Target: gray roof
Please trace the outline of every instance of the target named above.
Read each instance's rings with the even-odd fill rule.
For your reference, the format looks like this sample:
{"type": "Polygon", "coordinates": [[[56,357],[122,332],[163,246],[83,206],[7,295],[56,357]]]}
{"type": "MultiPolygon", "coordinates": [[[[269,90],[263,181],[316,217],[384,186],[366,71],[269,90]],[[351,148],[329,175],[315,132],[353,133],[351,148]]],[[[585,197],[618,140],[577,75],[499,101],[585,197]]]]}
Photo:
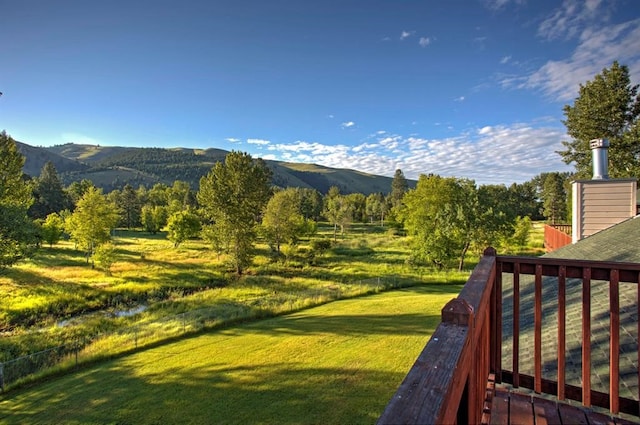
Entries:
{"type": "MultiPolygon", "coordinates": [[[[565,246],[545,255],[545,257],[602,261],[616,261],[640,263],[640,215],[590,236],[576,243],[565,246]]],[[[621,282],[619,295],[621,331],[620,336],[620,396],[638,400],[637,350],[638,336],[637,299],[638,285],[621,282]]],[[[595,390],[608,392],[609,368],[609,350],[608,346],[609,324],[609,282],[593,280],[591,284],[591,297],[592,385],[595,390]]],[[[581,334],[582,300],[580,279],[568,279],[566,290],[566,381],[577,386],[581,385],[581,334]]],[[[546,276],[543,282],[543,300],[544,312],[542,322],[543,368],[543,375],[549,379],[556,379],[557,369],[557,279],[546,276]]],[[[520,284],[520,338],[523,347],[533,347],[534,335],[534,280],[532,276],[522,276],[520,284]]],[[[503,282],[504,299],[503,334],[503,363],[511,360],[511,329],[513,325],[511,299],[512,285],[506,278],[503,282]]],[[[521,349],[520,358],[521,372],[533,375],[533,350],[521,349]]]]}
{"type": "Polygon", "coordinates": [[[640,215],[639,215],[611,227],[594,234],[573,244],[567,245],[545,255],[545,257],[575,259],[581,259],[599,261],[616,261],[640,263],[640,215]]]}

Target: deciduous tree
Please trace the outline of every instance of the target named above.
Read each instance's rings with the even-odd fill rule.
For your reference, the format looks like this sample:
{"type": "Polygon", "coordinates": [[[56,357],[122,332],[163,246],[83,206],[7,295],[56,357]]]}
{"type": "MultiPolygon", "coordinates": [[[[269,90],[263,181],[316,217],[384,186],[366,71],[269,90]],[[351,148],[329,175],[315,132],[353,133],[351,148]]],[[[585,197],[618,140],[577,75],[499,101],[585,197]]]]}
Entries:
{"type": "Polygon", "coordinates": [[[340,225],[342,235],[344,233],[344,229],[352,219],[352,211],[351,204],[345,196],[340,194],[339,188],[335,186],[332,186],[325,198],[324,203],[324,215],[330,223],[334,225],[334,241],[337,241],[337,229],[340,225]]]}
{"type": "Polygon", "coordinates": [[[421,175],[416,188],[408,191],[403,198],[403,206],[400,212],[408,232],[412,237],[413,254],[415,258],[434,264],[441,268],[446,266],[458,257],[460,270],[462,269],[466,253],[474,239],[477,222],[475,210],[478,204],[476,186],[471,180],[452,178],[446,178],[435,175],[421,175]]]}
{"type": "Polygon", "coordinates": [[[63,234],[64,228],[64,222],[62,218],[56,213],[50,213],[46,218],[43,223],[41,227],[41,233],[43,240],[51,246],[59,242],[63,234]]]}
{"type": "Polygon", "coordinates": [[[107,200],[103,194],[101,189],[90,187],[78,202],[74,211],[65,224],[66,229],[79,248],[85,251],[87,260],[93,255],[95,249],[100,245],[107,242],[111,239],[110,231],[115,227],[118,221],[118,211],[115,205],[107,200]]]}
{"type": "Polygon", "coordinates": [[[274,250],[279,253],[281,244],[286,243],[295,244],[304,230],[305,219],[300,212],[300,198],[295,188],[289,188],[275,192],[265,207],[262,219],[262,226],[265,237],[274,250]]]}
{"type": "Polygon", "coordinates": [[[156,206],[146,205],[142,207],[141,214],[141,219],[144,230],[150,233],[154,234],[160,231],[167,223],[168,215],[166,207],[162,206],[156,206]]]}
{"type": "Polygon", "coordinates": [[[210,225],[219,226],[225,231],[213,232],[220,238],[224,238],[221,244],[229,247],[229,253],[232,264],[237,273],[241,274],[250,263],[253,256],[253,245],[257,236],[256,229],[259,217],[271,194],[270,183],[271,173],[262,160],[253,160],[249,154],[233,151],[226,156],[225,161],[216,163],[210,172],[200,180],[200,187],[197,197],[203,215],[210,225]]]}
{"type": "Polygon", "coordinates": [[[610,68],[606,68],[592,80],[580,85],[579,94],[572,105],[565,105],[563,109],[566,119],[563,121],[572,140],[562,142],[566,150],[558,152],[567,164],[575,163],[576,178],[589,178],[592,173],[592,156],[589,145],[590,139],[605,138],[610,140],[609,157],[609,175],[614,178],[635,177],[640,179],[640,96],[638,92],[638,85],[631,85],[628,67],[614,62],[610,68]]]}
{"type": "Polygon", "coordinates": [[[194,213],[188,210],[184,210],[182,211],[178,211],[169,216],[167,224],[167,238],[174,243],[174,247],[176,248],[183,242],[198,235],[200,231],[201,223],[199,217],[194,213]]]}

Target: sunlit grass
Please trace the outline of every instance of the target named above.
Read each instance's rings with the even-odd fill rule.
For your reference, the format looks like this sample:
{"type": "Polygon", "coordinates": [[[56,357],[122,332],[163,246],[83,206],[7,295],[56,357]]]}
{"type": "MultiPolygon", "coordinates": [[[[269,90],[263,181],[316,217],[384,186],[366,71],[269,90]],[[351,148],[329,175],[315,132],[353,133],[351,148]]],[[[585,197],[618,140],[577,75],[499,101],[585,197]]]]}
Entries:
{"type": "MultiPolygon", "coordinates": [[[[358,225],[349,229],[329,251],[316,257],[313,266],[306,258],[310,245],[308,240],[302,240],[295,256],[284,261],[273,262],[266,244],[257,244],[258,256],[242,278],[235,277],[225,264],[225,257],[216,255],[202,240],[189,240],[176,249],[162,234],[151,235],[133,231],[117,231],[114,237],[118,258],[109,275],[87,263],[83,254],[75,250],[72,243],[64,242],[52,248],[43,248],[34,259],[22,262],[0,277],[0,296],[4,307],[0,313],[0,328],[7,336],[0,340],[0,361],[64,344],[82,342],[83,349],[118,353],[120,336],[108,336],[117,331],[130,341],[133,327],[171,318],[175,315],[196,312],[199,329],[284,314],[341,299],[407,286],[462,284],[470,271],[435,270],[429,267],[410,265],[406,262],[409,252],[407,238],[395,236],[386,229],[378,226],[358,225]],[[132,307],[145,304],[147,310],[127,319],[112,319],[107,313],[132,307]],[[81,316],[61,329],[56,323],[77,316],[81,316]]],[[[317,237],[332,235],[333,227],[321,226],[317,237]]]]}
{"type": "Polygon", "coordinates": [[[345,300],[293,314],[237,327],[233,327],[164,345],[81,369],[77,372],[44,382],[33,388],[26,387],[6,394],[0,403],[0,422],[7,423],[275,423],[313,423],[336,424],[374,423],[440,320],[440,308],[458,293],[460,286],[441,285],[412,288],[354,300],[345,300]]]}

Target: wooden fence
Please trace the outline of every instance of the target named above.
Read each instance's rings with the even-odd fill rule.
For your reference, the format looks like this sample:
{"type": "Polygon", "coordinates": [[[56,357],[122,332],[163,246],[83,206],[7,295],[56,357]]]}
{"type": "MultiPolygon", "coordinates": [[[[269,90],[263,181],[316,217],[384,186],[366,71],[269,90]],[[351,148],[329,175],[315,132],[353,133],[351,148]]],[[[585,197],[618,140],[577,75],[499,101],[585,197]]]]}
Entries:
{"type": "Polygon", "coordinates": [[[546,252],[551,252],[555,250],[564,246],[572,243],[572,235],[571,237],[572,225],[544,225],[544,246],[546,252]]]}

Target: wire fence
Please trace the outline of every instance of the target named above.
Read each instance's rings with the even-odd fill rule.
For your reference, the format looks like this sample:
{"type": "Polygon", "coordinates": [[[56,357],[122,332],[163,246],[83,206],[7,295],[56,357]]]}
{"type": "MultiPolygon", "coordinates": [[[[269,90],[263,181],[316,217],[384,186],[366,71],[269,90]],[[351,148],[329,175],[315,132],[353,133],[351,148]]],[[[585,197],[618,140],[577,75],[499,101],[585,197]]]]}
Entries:
{"type": "MultiPolygon", "coordinates": [[[[0,363],[0,391],[4,392],[9,386],[31,377],[70,370],[82,364],[108,358],[161,342],[227,323],[231,323],[254,318],[273,316],[274,313],[266,309],[260,310],[259,304],[263,299],[256,299],[250,311],[239,309],[234,313],[220,317],[220,308],[207,308],[190,311],[171,316],[126,327],[110,332],[105,332],[83,337],[72,342],[5,361],[0,363]]],[[[321,303],[342,298],[341,288],[330,287],[324,291],[319,292],[303,304],[293,299],[280,301],[287,305],[279,313],[290,312],[321,303]]],[[[369,287],[367,292],[371,292],[408,285],[396,276],[387,276],[351,282],[369,287]]]]}

